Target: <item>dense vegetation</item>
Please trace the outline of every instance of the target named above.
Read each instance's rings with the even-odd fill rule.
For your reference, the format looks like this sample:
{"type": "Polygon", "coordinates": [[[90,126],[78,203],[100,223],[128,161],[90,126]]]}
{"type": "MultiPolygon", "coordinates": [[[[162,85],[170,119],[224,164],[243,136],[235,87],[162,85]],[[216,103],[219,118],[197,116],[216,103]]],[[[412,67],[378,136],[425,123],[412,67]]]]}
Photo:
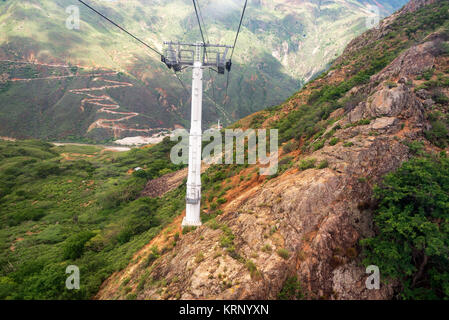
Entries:
{"type": "Polygon", "coordinates": [[[382,276],[388,279],[395,279],[399,281],[398,299],[449,299],[449,159],[444,152],[439,156],[419,156],[403,164],[399,170],[386,176],[381,186],[375,189],[376,196],[379,200],[379,206],[374,218],[377,233],[375,237],[363,240],[365,263],[376,265],[380,268],[382,276]]]}
{"type": "MultiPolygon", "coordinates": [[[[155,199],[139,196],[148,180],[153,179],[184,167],[171,164],[168,157],[174,143],[166,139],[161,144],[148,148],[136,149],[123,153],[108,152],[99,147],[70,145],[59,147],[40,141],[0,142],[0,299],[88,299],[94,295],[103,281],[113,272],[124,268],[130,261],[134,253],[154,237],[184,209],[185,184],[161,198],[155,199]],[[65,289],[65,268],[70,265],[79,266],[81,274],[81,291],[70,291],[65,289]],[[130,174],[137,166],[145,169],[130,174]]],[[[221,214],[220,206],[227,201],[224,196],[232,186],[231,179],[249,165],[237,165],[225,166],[213,165],[203,175],[202,221],[206,222],[221,214]]],[[[257,175],[256,170],[247,176],[257,175]]]]}
{"type": "Polygon", "coordinates": [[[159,232],[161,228],[182,212],[184,205],[183,186],[160,199],[138,198],[147,180],[180,168],[169,161],[167,157],[173,143],[166,141],[152,148],[137,149],[121,154],[105,152],[100,148],[75,146],[55,147],[48,143],[36,141],[8,142],[0,141],[0,299],[61,299],[90,298],[97,292],[100,285],[111,273],[122,268],[128,264],[133,254],[159,232]],[[69,291],[65,289],[65,268],[69,265],[77,265],[81,272],[81,291],[69,291]],[[145,169],[131,174],[126,172],[138,166],[145,169]]]}

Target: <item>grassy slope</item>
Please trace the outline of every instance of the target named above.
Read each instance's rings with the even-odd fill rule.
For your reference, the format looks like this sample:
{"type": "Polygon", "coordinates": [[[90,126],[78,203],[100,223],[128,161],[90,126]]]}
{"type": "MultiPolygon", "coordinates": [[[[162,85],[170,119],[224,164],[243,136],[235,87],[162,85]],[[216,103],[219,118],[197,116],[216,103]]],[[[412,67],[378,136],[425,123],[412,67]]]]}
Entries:
{"type": "Polygon", "coordinates": [[[125,266],[134,252],[151,239],[171,218],[181,213],[184,203],[183,190],[175,191],[158,200],[143,199],[132,201],[140,192],[148,179],[177,168],[167,161],[167,152],[171,145],[166,143],[150,149],[134,150],[124,154],[104,153],[100,148],[75,146],[55,147],[38,141],[10,142],[0,141],[0,226],[1,249],[0,254],[0,297],[26,299],[89,298],[97,291],[100,284],[110,273],[125,266]],[[69,264],[80,266],[82,277],[82,290],[76,293],[66,291],[64,287],[65,267],[69,264]],[[146,175],[128,175],[126,171],[137,166],[146,167],[146,175]],[[83,240],[80,234],[88,236],[83,240]]]}

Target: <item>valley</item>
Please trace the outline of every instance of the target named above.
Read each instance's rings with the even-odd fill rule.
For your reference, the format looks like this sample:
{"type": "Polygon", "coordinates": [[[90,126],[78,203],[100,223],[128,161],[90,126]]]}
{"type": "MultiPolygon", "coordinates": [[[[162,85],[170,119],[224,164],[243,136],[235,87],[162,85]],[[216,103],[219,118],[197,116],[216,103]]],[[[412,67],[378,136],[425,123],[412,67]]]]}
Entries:
{"type": "MultiPolygon", "coordinates": [[[[190,72],[185,72],[180,76],[188,92],[154,55],[146,51],[131,39],[84,8],[80,8],[81,30],[70,30],[65,27],[67,16],[65,9],[71,5],[77,5],[77,1],[28,1],[8,0],[0,2],[0,75],[7,80],[0,80],[0,135],[10,134],[18,138],[34,138],[99,143],[130,137],[141,136],[150,137],[163,131],[187,126],[190,116],[190,72]],[[79,110],[80,100],[68,95],[82,89],[95,89],[96,81],[87,81],[99,70],[112,75],[107,80],[128,83],[114,94],[108,93],[115,87],[104,87],[106,100],[95,102],[111,105],[116,113],[107,112],[111,117],[97,117],[97,113],[79,110]],[[32,76],[20,81],[12,68],[25,70],[32,76]],[[6,110],[12,107],[16,108],[14,114],[6,110]],[[49,81],[54,81],[49,89],[49,81]]],[[[366,19],[371,16],[368,5],[377,3],[373,1],[304,1],[292,2],[283,0],[269,1],[258,1],[249,2],[248,14],[234,61],[229,83],[226,78],[205,73],[204,126],[211,126],[219,120],[227,125],[254,112],[280,103],[297,91],[303,84],[325,70],[352,38],[367,28],[366,19]]],[[[164,40],[196,41],[200,35],[189,0],[173,0],[161,2],[156,0],[132,0],[125,3],[92,1],[93,5],[160,50],[164,40]]],[[[216,42],[229,42],[233,39],[242,3],[234,0],[205,0],[200,3],[209,38],[216,42]]],[[[378,2],[382,18],[399,8],[406,0],[383,0],[378,2]]]]}

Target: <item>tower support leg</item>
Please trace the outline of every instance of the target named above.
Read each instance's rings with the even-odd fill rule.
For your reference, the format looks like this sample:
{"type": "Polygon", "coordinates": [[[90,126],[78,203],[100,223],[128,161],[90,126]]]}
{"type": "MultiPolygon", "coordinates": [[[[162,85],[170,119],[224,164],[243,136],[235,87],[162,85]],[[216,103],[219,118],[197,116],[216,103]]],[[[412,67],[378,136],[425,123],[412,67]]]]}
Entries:
{"type": "Polygon", "coordinates": [[[201,204],[201,161],[202,156],[201,152],[202,142],[202,128],[201,124],[202,116],[202,96],[203,86],[202,81],[203,75],[202,62],[195,62],[193,70],[192,93],[191,120],[191,126],[189,140],[189,161],[187,187],[186,206],[186,215],[182,224],[183,227],[190,226],[201,226],[200,210],[201,204]]]}

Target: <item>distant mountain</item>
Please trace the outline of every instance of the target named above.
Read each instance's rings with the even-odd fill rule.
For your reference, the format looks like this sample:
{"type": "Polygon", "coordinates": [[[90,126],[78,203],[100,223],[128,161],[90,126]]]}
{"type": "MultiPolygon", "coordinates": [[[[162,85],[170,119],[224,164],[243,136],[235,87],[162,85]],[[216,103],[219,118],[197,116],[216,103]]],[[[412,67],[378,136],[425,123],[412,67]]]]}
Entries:
{"type": "MultiPolygon", "coordinates": [[[[169,70],[159,61],[159,57],[81,5],[76,0],[36,1],[2,0],[0,6],[0,135],[6,136],[80,140],[88,138],[98,141],[127,136],[148,135],[178,126],[188,126],[190,107],[188,94],[169,70]],[[81,25],[79,30],[66,29],[67,7],[72,5],[80,6],[81,25]]],[[[403,5],[405,0],[362,1],[348,0],[322,1],[298,0],[254,0],[249,2],[247,13],[234,57],[234,65],[229,84],[229,98],[225,101],[226,77],[205,73],[206,87],[204,121],[207,126],[220,119],[227,124],[261,109],[279,103],[292,94],[308,80],[325,69],[351,39],[367,28],[367,17],[372,17],[369,5],[376,5],[381,16],[388,15],[403,5]]],[[[163,40],[197,41],[201,39],[191,0],[131,0],[127,1],[87,1],[106,15],[161,51],[163,40]]],[[[210,42],[233,43],[243,4],[242,0],[200,0],[199,5],[210,42]]],[[[180,75],[190,91],[190,71],[180,75]]]]}

